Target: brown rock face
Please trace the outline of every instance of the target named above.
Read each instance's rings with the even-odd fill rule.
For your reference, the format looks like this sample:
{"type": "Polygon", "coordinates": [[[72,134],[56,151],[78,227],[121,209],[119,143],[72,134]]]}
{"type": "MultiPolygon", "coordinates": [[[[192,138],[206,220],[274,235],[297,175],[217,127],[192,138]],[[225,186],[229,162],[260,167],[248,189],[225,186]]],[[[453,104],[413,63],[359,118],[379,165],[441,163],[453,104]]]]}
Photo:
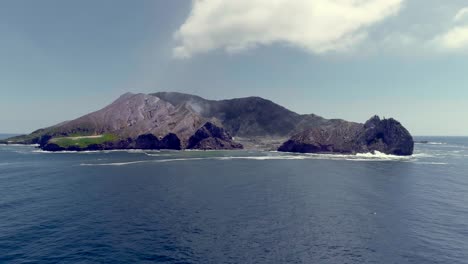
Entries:
{"type": "Polygon", "coordinates": [[[199,115],[188,106],[184,105],[175,106],[153,95],[128,93],[123,95],[109,105],[99,110],[70,121],[63,122],[54,126],[35,131],[29,135],[13,138],[19,143],[27,143],[25,144],[38,143],[44,146],[48,139],[55,137],[63,137],[73,135],[96,135],[108,133],[116,135],[122,138],[129,138],[136,139],[139,135],[152,134],[158,137],[164,137],[170,133],[174,133],[182,140],[187,140],[207,119],[199,115]]]}
{"type": "Polygon", "coordinates": [[[205,150],[226,149],[242,149],[243,147],[241,144],[234,142],[232,138],[227,131],[222,128],[217,126],[210,122],[206,122],[204,126],[197,130],[194,135],[190,137],[187,147],[189,149],[201,149],[205,150]]]}
{"type": "Polygon", "coordinates": [[[386,154],[399,155],[404,156],[413,154],[414,144],[413,138],[407,130],[397,121],[393,119],[387,119],[381,120],[377,115],[368,121],[363,125],[361,124],[343,121],[336,122],[335,124],[309,129],[294,135],[279,148],[278,151],[289,152],[312,153],[361,153],[378,151],[386,154]]]}
{"type": "Polygon", "coordinates": [[[337,121],[335,124],[331,125],[314,128],[306,130],[293,136],[280,147],[277,151],[307,153],[354,153],[356,136],[362,127],[361,124],[343,121],[337,121]]]}
{"type": "Polygon", "coordinates": [[[162,100],[156,96],[144,94],[132,94],[128,93],[123,95],[111,104],[100,110],[60,125],[54,129],[68,135],[72,132],[98,134],[109,133],[116,134],[122,137],[130,137],[135,138],[141,135],[148,134],[152,134],[159,137],[163,137],[169,133],[174,133],[183,138],[187,138],[196,131],[196,129],[204,123],[203,119],[189,108],[183,106],[175,107],[170,103],[162,100]]]}
{"type": "Polygon", "coordinates": [[[172,92],[159,92],[151,94],[176,106],[185,105],[190,107],[196,113],[209,121],[214,119],[219,121],[223,128],[227,130],[233,137],[284,137],[290,135],[291,132],[296,131],[300,128],[309,128],[328,121],[328,120],[312,114],[308,115],[301,115],[291,111],[269,100],[259,97],[250,97],[221,100],[208,100],[194,95],[172,92]]]}

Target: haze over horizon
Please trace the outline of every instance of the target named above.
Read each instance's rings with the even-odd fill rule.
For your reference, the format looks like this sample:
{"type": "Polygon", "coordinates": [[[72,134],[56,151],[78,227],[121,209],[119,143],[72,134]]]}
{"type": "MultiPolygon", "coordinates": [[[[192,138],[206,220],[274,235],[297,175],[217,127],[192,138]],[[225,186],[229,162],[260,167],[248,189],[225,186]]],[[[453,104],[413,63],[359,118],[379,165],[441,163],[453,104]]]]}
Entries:
{"type": "Polygon", "coordinates": [[[77,2],[56,0],[24,1],[4,0],[0,6],[1,59],[0,64],[0,133],[26,133],[86,114],[104,107],[125,92],[144,93],[171,91],[195,94],[208,99],[223,99],[252,96],[260,96],[301,114],[313,113],[328,118],[340,118],[362,123],[375,114],[398,119],[415,135],[468,135],[468,76],[465,70],[468,66],[468,5],[466,1],[378,0],[360,1],[299,0],[294,2],[283,0],[253,0],[223,1],[219,0],[173,1],[96,1],[86,0],[77,2]]]}

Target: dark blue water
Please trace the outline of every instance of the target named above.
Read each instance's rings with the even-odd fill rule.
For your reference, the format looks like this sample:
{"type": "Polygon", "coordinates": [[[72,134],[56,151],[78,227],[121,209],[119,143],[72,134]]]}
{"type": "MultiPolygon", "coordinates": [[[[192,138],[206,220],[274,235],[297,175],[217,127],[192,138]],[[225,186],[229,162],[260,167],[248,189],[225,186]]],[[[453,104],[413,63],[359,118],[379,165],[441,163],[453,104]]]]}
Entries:
{"type": "Polygon", "coordinates": [[[416,145],[416,155],[407,159],[382,155],[337,156],[284,154],[272,152],[239,151],[231,152],[142,152],[42,153],[30,146],[0,146],[0,263],[74,263],[79,262],[118,263],[401,263],[468,263],[468,138],[422,138],[433,143],[416,145]]]}

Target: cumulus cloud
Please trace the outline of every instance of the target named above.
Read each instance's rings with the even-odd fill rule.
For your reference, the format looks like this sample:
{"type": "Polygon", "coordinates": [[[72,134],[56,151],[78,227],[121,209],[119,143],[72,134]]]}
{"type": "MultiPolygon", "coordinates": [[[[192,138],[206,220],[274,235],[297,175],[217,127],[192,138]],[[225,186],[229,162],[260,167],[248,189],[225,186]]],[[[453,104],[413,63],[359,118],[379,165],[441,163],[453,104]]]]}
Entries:
{"type": "Polygon", "coordinates": [[[440,45],[443,48],[451,50],[457,50],[464,49],[468,48],[468,25],[464,26],[457,26],[453,28],[441,35],[436,38],[436,43],[440,45]]]}
{"type": "Polygon", "coordinates": [[[454,24],[450,29],[443,33],[437,36],[433,41],[438,47],[443,49],[452,51],[468,49],[468,21],[463,24],[459,23],[463,21],[468,17],[468,7],[460,9],[457,13],[453,18],[454,24]]]}
{"type": "Polygon", "coordinates": [[[186,58],[198,53],[202,53],[217,49],[223,49],[228,52],[236,52],[262,45],[269,45],[275,43],[281,43],[301,48],[313,53],[346,50],[367,37],[366,29],[383,20],[398,13],[402,6],[404,0],[193,0],[191,14],[174,35],[178,43],[172,52],[176,58],[186,58]]]}
{"type": "Polygon", "coordinates": [[[457,13],[453,19],[456,22],[461,21],[468,17],[468,7],[467,7],[460,9],[457,13]]]}

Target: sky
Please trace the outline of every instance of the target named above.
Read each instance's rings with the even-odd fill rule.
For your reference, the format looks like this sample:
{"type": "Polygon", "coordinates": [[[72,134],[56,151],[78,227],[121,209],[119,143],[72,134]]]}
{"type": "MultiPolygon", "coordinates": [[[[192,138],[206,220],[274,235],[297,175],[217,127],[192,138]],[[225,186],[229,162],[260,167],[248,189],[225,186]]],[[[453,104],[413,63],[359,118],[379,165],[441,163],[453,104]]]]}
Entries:
{"type": "Polygon", "coordinates": [[[468,136],[468,2],[464,0],[244,0],[173,0],[169,1],[157,0],[1,0],[0,5],[0,133],[26,133],[86,114],[104,107],[125,92],[146,93],[161,91],[176,91],[196,94],[209,99],[220,99],[253,96],[262,96],[301,114],[312,113],[328,118],[339,118],[363,123],[375,114],[396,118],[415,135],[468,136]]]}

